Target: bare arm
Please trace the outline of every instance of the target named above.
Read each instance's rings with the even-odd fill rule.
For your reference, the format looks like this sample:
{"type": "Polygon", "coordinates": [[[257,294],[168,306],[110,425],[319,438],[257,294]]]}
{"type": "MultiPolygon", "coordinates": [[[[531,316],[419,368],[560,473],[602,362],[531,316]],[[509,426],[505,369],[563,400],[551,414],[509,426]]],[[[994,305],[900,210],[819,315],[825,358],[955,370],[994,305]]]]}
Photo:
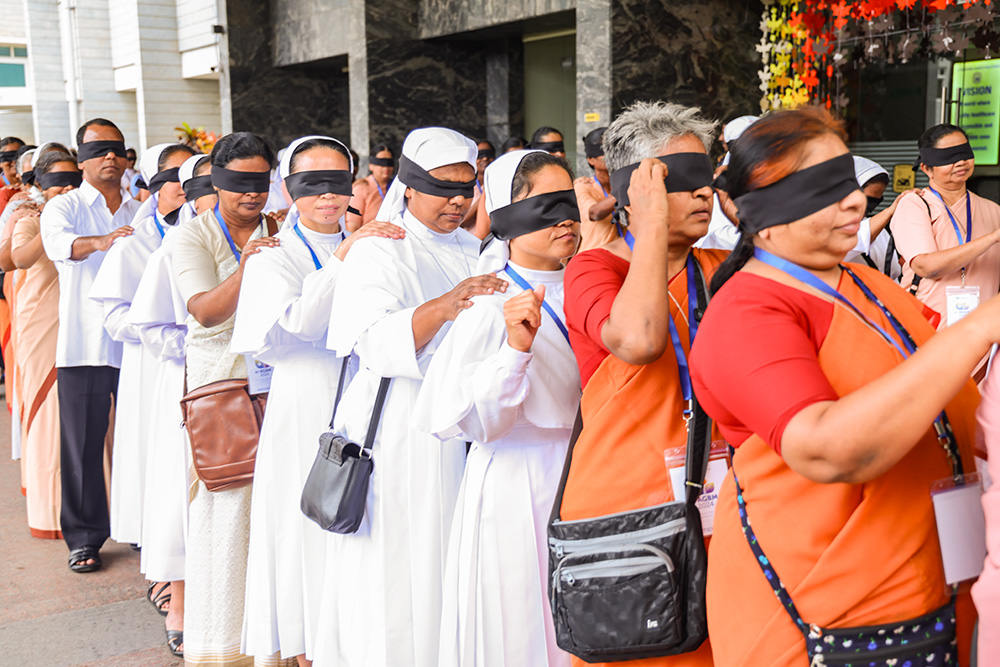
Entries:
{"type": "Polygon", "coordinates": [[[38,234],[25,244],[15,248],[11,246],[10,253],[14,266],[19,269],[29,269],[37,262],[44,252],[41,235],[38,234]]]}
{"type": "Polygon", "coordinates": [[[895,212],[897,205],[900,200],[900,196],[893,200],[891,205],[884,210],[872,216],[869,220],[871,235],[871,242],[874,243],[879,234],[888,226],[895,212]]]}
{"type": "Polygon", "coordinates": [[[864,483],[884,473],[905,456],[926,432],[928,425],[969,379],[971,372],[1000,334],[1000,297],[994,297],[964,319],[934,335],[911,357],[878,379],[837,400],[818,403],[803,409],[790,420],[782,436],[781,455],[791,468],[808,479],[821,483],[864,483]]]}
{"type": "Polygon", "coordinates": [[[459,283],[455,288],[441,296],[426,302],[415,309],[411,322],[413,333],[415,350],[421,350],[437,333],[446,322],[454,320],[461,311],[472,306],[472,297],[483,294],[491,294],[497,291],[505,292],[508,284],[491,273],[467,279],[459,283]]]}
{"type": "Polygon", "coordinates": [[[84,236],[78,237],[73,241],[70,259],[74,261],[79,261],[85,259],[96,252],[104,252],[108,250],[116,239],[122,237],[131,235],[134,232],[131,226],[125,225],[115,230],[108,234],[99,236],[84,236]]]}
{"type": "Polygon", "coordinates": [[[1000,240],[1000,230],[996,230],[987,235],[956,247],[915,256],[909,262],[915,274],[924,278],[936,279],[957,271],[982,255],[1000,240]]]}
{"type": "Polygon", "coordinates": [[[602,342],[612,354],[630,364],[640,365],[652,362],[661,356],[665,350],[669,339],[669,306],[667,260],[667,198],[664,184],[665,166],[659,160],[645,160],[633,174],[629,190],[630,228],[636,240],[627,276],[621,289],[613,302],[609,319],[604,324],[601,331],[602,342]]]}
{"type": "Polygon", "coordinates": [[[607,197],[595,203],[588,211],[588,216],[591,221],[598,221],[603,220],[613,213],[616,202],[615,197],[607,197]]]}
{"type": "Polygon", "coordinates": [[[279,245],[279,241],[273,237],[263,237],[251,241],[244,247],[237,270],[213,289],[196,294],[190,298],[187,304],[188,312],[203,326],[207,328],[218,326],[233,316],[237,307],[245,264],[249,257],[259,252],[261,248],[279,245]]]}

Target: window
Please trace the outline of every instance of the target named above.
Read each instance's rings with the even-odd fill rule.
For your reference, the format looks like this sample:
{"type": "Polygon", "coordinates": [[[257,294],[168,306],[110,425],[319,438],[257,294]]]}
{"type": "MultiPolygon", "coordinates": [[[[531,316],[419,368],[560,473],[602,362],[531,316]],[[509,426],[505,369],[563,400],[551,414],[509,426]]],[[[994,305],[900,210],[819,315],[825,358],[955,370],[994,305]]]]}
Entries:
{"type": "Polygon", "coordinates": [[[26,82],[24,65],[11,63],[0,63],[0,87],[25,87],[26,82]]]}
{"type": "Polygon", "coordinates": [[[13,49],[14,56],[20,58],[27,58],[27,48],[23,47],[15,46],[13,49]]]}
{"type": "Polygon", "coordinates": [[[7,57],[11,57],[11,47],[6,45],[2,45],[4,46],[0,46],[0,56],[7,57]]]}

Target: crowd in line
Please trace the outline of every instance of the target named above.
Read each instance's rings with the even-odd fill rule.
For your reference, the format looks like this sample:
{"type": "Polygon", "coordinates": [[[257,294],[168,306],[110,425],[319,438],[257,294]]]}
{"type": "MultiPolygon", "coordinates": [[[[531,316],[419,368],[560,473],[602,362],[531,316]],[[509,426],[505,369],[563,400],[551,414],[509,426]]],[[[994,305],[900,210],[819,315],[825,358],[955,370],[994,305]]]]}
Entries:
{"type": "Polygon", "coordinates": [[[7,397],[32,536],[66,540],[73,572],[96,572],[107,538],[137,547],[150,601],[164,616],[168,649],[190,665],[447,666],[564,666],[597,662],[668,667],[796,665],[968,665],[977,645],[981,666],[1000,660],[999,500],[972,473],[1000,475],[1000,380],[989,375],[990,349],[1000,338],[1000,205],[968,190],[975,157],[964,130],[946,123],[926,130],[916,149],[930,185],[883,202],[890,175],[875,162],[849,153],[843,128],[827,111],[811,108],[736,118],[722,128],[693,107],[639,102],[582,139],[590,174],[574,177],[559,130],[549,127],[496,148],[440,126],[414,129],[400,149],[374,145],[362,180],[354,151],[331,136],[303,136],[275,155],[266,139],[246,131],[225,135],[206,156],[183,144],[156,144],[136,155],[112,121],[93,118],[78,129],[75,150],[53,141],[34,148],[11,136],[0,141],[0,256],[10,335],[4,339],[7,397]],[[198,390],[236,378],[262,400],[263,423],[222,426],[259,429],[252,478],[217,486],[197,460],[181,403],[198,390]],[[374,465],[359,527],[329,533],[303,513],[303,486],[333,433],[365,446],[374,465]],[[603,537],[573,551],[559,538],[597,518],[611,522],[658,508],[688,508],[695,535],[640,526],[633,545],[611,548],[603,537]],[[994,548],[970,575],[951,566],[984,541],[994,548]],[[725,157],[709,158],[718,139],[725,157]]]}

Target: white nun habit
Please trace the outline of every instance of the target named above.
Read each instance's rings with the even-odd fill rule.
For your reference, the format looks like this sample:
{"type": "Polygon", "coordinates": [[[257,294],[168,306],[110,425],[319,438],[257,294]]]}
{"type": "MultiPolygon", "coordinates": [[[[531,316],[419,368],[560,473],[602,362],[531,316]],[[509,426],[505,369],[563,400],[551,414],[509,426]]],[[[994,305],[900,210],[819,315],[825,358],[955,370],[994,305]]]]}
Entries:
{"type": "MultiPolygon", "coordinates": [[[[509,347],[503,311],[505,302],[523,291],[504,269],[509,260],[509,241],[494,240],[480,258],[477,273],[496,272],[509,283],[508,292],[474,297],[474,306],[459,314],[428,368],[414,411],[416,427],[444,439],[457,436],[472,440],[451,532],[444,582],[439,664],[443,667],[470,667],[535,665],[553,667],[569,666],[569,655],[557,647],[547,592],[548,563],[547,528],[581,394],[580,378],[576,359],[569,344],[548,311],[542,310],[542,324],[527,354],[509,347]]],[[[486,207],[489,213],[510,204],[513,176],[522,159],[533,151],[516,151],[500,157],[485,172],[486,207]]],[[[563,271],[539,271],[511,265],[532,287],[545,286],[545,301],[563,318],[563,271]]]]}
{"type": "MultiPolygon", "coordinates": [[[[141,543],[148,429],[152,404],[150,399],[159,365],[158,359],[142,348],[137,327],[129,322],[129,310],[150,255],[161,245],[164,234],[170,227],[157,210],[158,196],[154,193],[140,206],[131,223],[134,230],[131,236],[118,238],[108,251],[89,292],[89,297],[103,306],[105,329],[113,340],[123,343],[122,358],[115,415],[110,507],[111,537],[118,542],[141,543]]],[[[162,152],[173,144],[159,144],[144,151],[140,164],[142,176],[147,183],[157,172],[157,163],[162,152]]]]}
{"type": "MultiPolygon", "coordinates": [[[[377,218],[404,227],[405,239],[365,238],[356,243],[345,261],[334,297],[328,345],[340,356],[357,353],[361,368],[345,393],[337,413],[336,432],[363,443],[381,376],[392,378],[373,451],[374,466],[365,518],[355,535],[328,535],[328,550],[316,666],[341,665],[353,667],[408,665],[414,667],[437,667],[443,571],[449,531],[465,461],[465,441],[459,438],[443,441],[412,428],[413,408],[428,363],[449,329],[447,322],[426,346],[415,350],[411,318],[417,307],[453,289],[459,282],[472,276],[478,257],[479,240],[460,228],[445,234],[433,232],[406,209],[405,186],[397,176],[386,194],[377,218]]],[[[473,140],[446,128],[421,128],[409,133],[401,153],[426,171],[450,164],[468,164],[473,175],[478,150],[473,140]]]]}
{"type": "MultiPolygon", "coordinates": [[[[301,491],[316,454],[319,435],[329,427],[342,362],[325,346],[334,292],[342,262],[333,254],[344,239],[344,217],[340,218],[341,231],[331,235],[316,232],[303,225],[294,203],[288,213],[285,226],[276,236],[281,242],[278,247],[264,248],[246,261],[230,352],[248,355],[274,367],[257,453],[250,516],[250,536],[242,642],[242,653],[262,658],[279,653],[285,658],[303,654],[312,660],[326,560],[326,533],[302,513],[300,506],[301,491]],[[323,268],[317,269],[310,247],[323,268]]],[[[279,167],[282,180],[289,175],[291,160],[299,146],[310,139],[337,140],[323,136],[306,136],[292,142],[284,153],[279,167]]]]}
{"type": "MultiPolygon", "coordinates": [[[[863,256],[865,253],[876,269],[885,273],[886,257],[890,250],[891,233],[887,226],[871,244],[866,253],[855,248],[845,258],[847,262],[869,265],[863,256]]],[[[860,156],[853,156],[855,167],[855,172],[859,187],[863,187],[872,178],[880,174],[889,175],[887,171],[877,163],[867,158],[860,156]]],[[[893,244],[891,251],[893,255],[889,263],[889,276],[898,282],[902,275],[902,268],[899,261],[899,256],[893,244]]],[[[870,218],[866,217],[863,221],[862,227],[870,231],[870,218]]]]}

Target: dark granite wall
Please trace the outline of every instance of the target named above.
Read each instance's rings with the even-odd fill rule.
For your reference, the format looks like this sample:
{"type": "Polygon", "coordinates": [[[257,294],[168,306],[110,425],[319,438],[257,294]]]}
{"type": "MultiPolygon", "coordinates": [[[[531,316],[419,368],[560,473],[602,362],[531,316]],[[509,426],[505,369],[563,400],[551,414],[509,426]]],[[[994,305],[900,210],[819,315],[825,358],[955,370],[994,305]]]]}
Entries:
{"type": "Polygon", "coordinates": [[[274,64],[269,3],[258,0],[227,0],[227,7],[230,79],[233,131],[250,130],[266,136],[276,150],[303,134],[312,133],[328,134],[346,141],[350,140],[348,81],[347,74],[342,71],[347,63],[346,57],[333,59],[310,65],[278,68],[274,64]]]}
{"type": "Polygon", "coordinates": [[[369,0],[365,5],[367,52],[369,141],[373,144],[382,142],[399,148],[409,130],[420,126],[445,125],[475,138],[485,134],[487,96],[486,51],[481,44],[473,41],[420,40],[418,25],[419,0],[369,0]]]}
{"type": "Polygon", "coordinates": [[[576,0],[420,0],[420,37],[427,38],[472,31],[491,26],[506,24],[573,9],[576,5],[576,0]]]}
{"type": "Polygon", "coordinates": [[[760,113],[757,71],[761,63],[754,47],[760,40],[758,27],[762,11],[760,0],[616,0],[612,3],[612,56],[611,60],[612,113],[616,114],[634,101],[659,99],[683,104],[700,106],[709,117],[725,121],[736,115],[760,113]]]}
{"type": "Polygon", "coordinates": [[[520,39],[507,38],[498,40],[489,48],[487,56],[487,95],[486,106],[487,128],[486,136],[499,151],[502,143],[512,136],[524,136],[524,49],[520,39]]]}

